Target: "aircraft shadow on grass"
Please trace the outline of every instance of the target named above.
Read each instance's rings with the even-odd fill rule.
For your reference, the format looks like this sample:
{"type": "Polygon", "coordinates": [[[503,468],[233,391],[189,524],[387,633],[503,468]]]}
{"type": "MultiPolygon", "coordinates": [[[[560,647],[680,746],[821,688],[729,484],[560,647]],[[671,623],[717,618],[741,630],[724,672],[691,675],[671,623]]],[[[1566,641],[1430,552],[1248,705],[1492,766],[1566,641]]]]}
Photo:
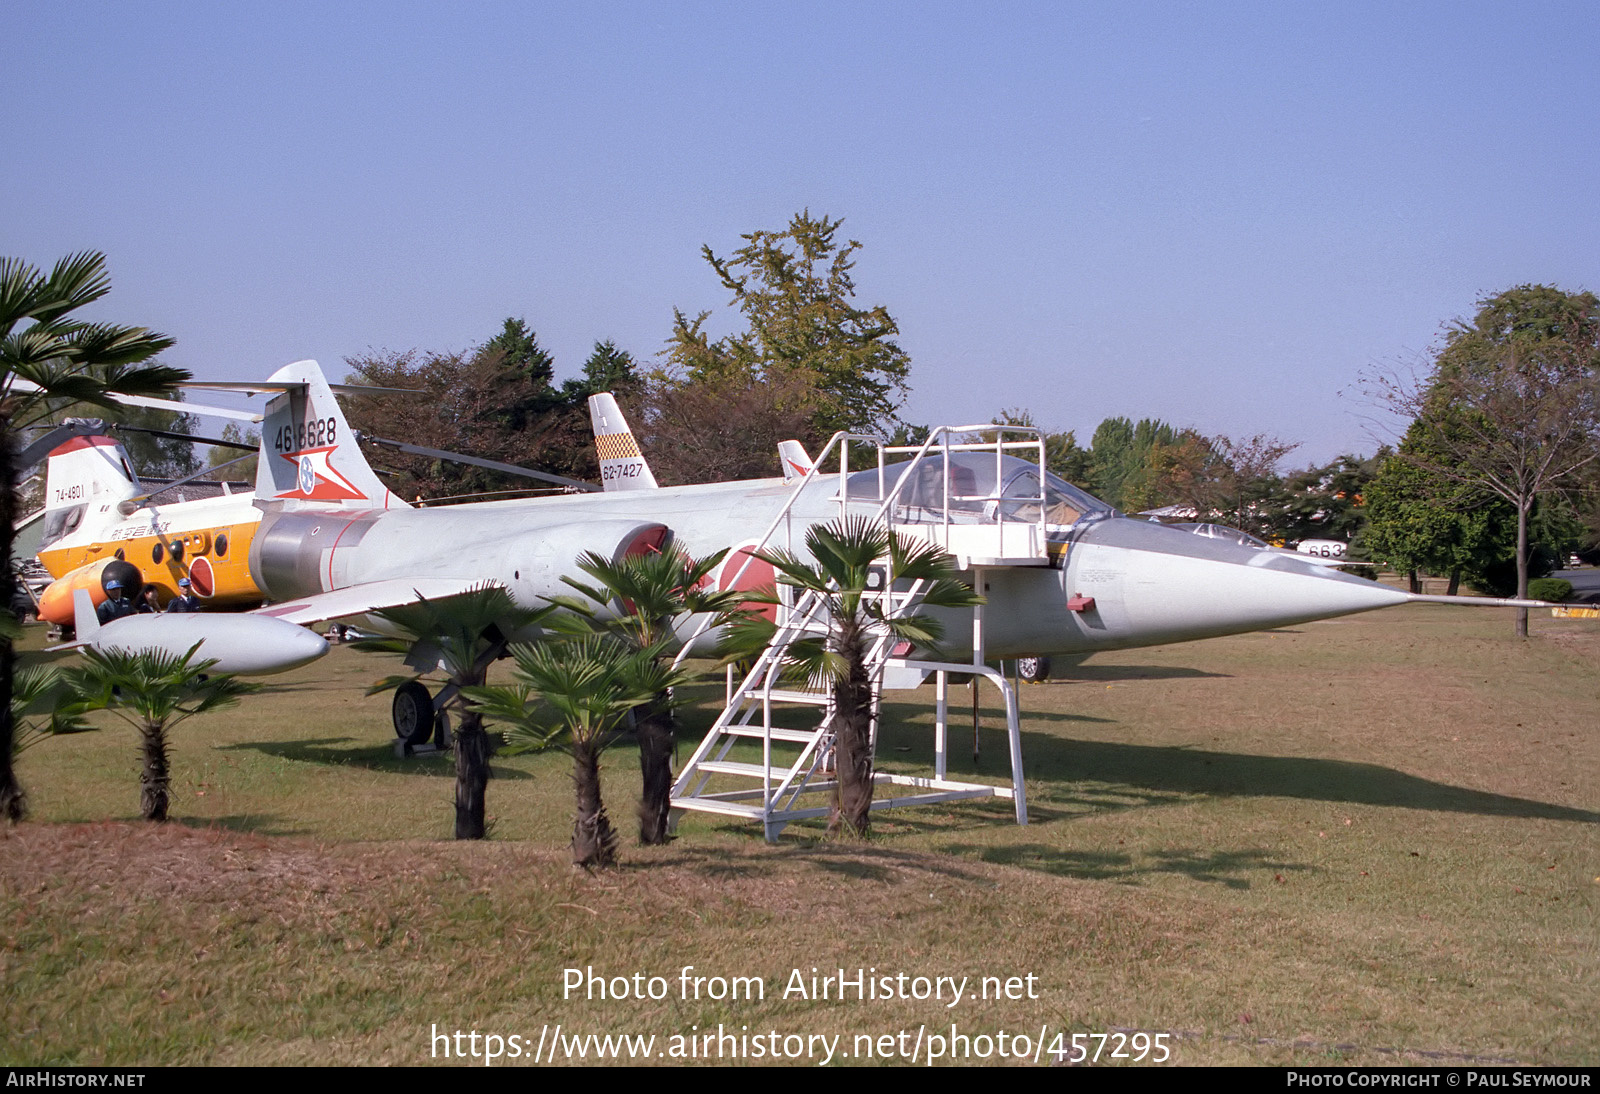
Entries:
{"type": "Polygon", "coordinates": [[[940,850],[952,854],[976,857],[989,863],[1026,868],[1064,877],[1134,883],[1143,877],[1161,874],[1180,874],[1197,881],[1222,885],[1233,890],[1248,890],[1252,881],[1239,875],[1248,872],[1273,871],[1280,879],[1285,873],[1316,871],[1314,866],[1277,860],[1261,849],[1228,851],[1181,849],[1151,851],[1137,862],[1131,854],[1069,850],[1037,843],[999,846],[957,843],[944,845],[940,850]]]}
{"type": "Polygon", "coordinates": [[[1307,800],[1598,824],[1600,813],[1539,801],[1449,785],[1370,763],[1314,757],[1283,757],[1207,751],[1185,748],[1066,740],[1025,733],[1024,751],[1030,780],[1108,783],[1161,796],[1180,795],[1287,797],[1307,800]]]}
{"type": "MultiPolygon", "coordinates": [[[[372,746],[362,744],[354,737],[331,737],[317,739],[275,742],[253,742],[221,746],[220,751],[255,751],[277,758],[336,767],[356,768],[384,773],[431,777],[454,776],[453,756],[449,753],[402,759],[394,757],[392,745],[372,746]]],[[[493,778],[514,781],[532,777],[529,773],[494,764],[493,778]]]]}
{"type": "Polygon", "coordinates": [[[1071,669],[1070,677],[1062,683],[1141,680],[1218,678],[1231,679],[1233,674],[1210,672],[1185,666],[1145,665],[1103,665],[1083,664],[1071,669]]]}
{"type": "MultiPolygon", "coordinates": [[[[1094,812],[1168,804],[1198,797],[1271,797],[1594,824],[1600,823],[1599,812],[1445,784],[1371,763],[1314,757],[1279,757],[1173,747],[1072,740],[1024,730],[1022,749],[1028,782],[1047,785],[1030,793],[1030,812],[1036,822],[1094,812]]],[[[1004,734],[992,716],[984,721],[982,761],[972,763],[970,727],[959,722],[952,726],[950,773],[955,779],[986,775],[1004,780],[1009,769],[1004,734]]],[[[931,738],[924,726],[886,726],[880,742],[880,762],[902,759],[914,764],[931,760],[931,738]]]]}
{"type": "MultiPolygon", "coordinates": [[[[1078,814],[1167,804],[1199,797],[1273,797],[1594,824],[1600,823],[1600,812],[1451,785],[1370,763],[1318,757],[1287,757],[1069,739],[1023,729],[1022,750],[1027,780],[1038,788],[1030,794],[1029,809],[1035,822],[1068,818],[1078,814]]],[[[950,776],[1006,780],[1010,771],[1002,719],[996,711],[984,710],[981,760],[972,762],[972,735],[965,708],[951,702],[950,776]]],[[[883,722],[878,751],[880,763],[929,764],[932,759],[932,738],[924,711],[915,711],[920,720],[908,724],[893,713],[883,722]]],[[[1025,717],[1054,723],[1087,722],[1109,723],[1109,719],[1032,711],[1025,717]]]]}

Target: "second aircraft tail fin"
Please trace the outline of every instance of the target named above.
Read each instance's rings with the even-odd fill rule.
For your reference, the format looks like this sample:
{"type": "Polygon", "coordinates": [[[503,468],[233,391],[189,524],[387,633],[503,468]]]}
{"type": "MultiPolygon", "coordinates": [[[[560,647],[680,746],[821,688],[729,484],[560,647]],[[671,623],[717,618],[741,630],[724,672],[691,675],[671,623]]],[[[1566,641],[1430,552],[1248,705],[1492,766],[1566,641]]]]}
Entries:
{"type": "Polygon", "coordinates": [[[589,400],[591,419],[601,471],[602,486],[606,492],[656,489],[658,484],[612,394],[607,392],[591,396],[589,400]]]}
{"type": "Polygon", "coordinates": [[[801,442],[792,439],[779,442],[778,446],[779,456],[785,483],[792,483],[804,477],[814,466],[812,461],[801,442]]]}

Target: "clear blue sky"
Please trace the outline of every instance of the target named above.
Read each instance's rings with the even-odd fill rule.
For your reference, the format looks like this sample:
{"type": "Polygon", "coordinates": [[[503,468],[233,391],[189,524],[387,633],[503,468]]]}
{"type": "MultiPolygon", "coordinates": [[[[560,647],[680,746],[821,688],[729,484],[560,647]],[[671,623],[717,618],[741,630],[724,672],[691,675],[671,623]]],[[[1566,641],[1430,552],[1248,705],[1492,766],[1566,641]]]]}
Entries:
{"type": "Polygon", "coordinates": [[[1236,436],[1265,432],[1305,443],[1293,465],[1373,447],[1350,390],[1363,369],[1414,358],[1481,296],[1524,282],[1599,290],[1600,5],[1589,3],[1300,4],[973,4],[91,3],[9,0],[0,10],[7,74],[0,124],[0,251],[43,265],[77,249],[106,251],[116,288],[97,314],[176,336],[169,360],[207,378],[259,378],[287,361],[313,356],[340,374],[344,357],[374,348],[460,350],[487,339],[507,316],[524,316],[569,376],[602,337],[648,359],[663,347],[675,305],[691,313],[727,305],[699,250],[734,251],[744,231],[781,227],[801,208],[838,217],[863,245],[856,273],[861,302],[890,308],[913,360],[910,420],[971,421],[1017,405],[1085,440],[1104,416],[1152,417],[1236,436]]]}

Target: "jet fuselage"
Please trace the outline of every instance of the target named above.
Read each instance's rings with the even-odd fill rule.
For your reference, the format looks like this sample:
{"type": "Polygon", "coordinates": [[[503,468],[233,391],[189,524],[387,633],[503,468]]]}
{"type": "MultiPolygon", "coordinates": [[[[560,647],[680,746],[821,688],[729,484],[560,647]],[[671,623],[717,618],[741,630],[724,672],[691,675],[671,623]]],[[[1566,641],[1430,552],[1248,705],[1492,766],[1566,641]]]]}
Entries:
{"type": "MultiPolygon", "coordinates": [[[[667,528],[675,542],[696,557],[755,544],[788,500],[793,488],[775,479],[608,494],[588,494],[421,509],[306,510],[266,515],[251,547],[251,574],[273,600],[288,600],[375,581],[432,577],[497,581],[525,605],[542,606],[545,598],[572,593],[561,578],[579,574],[575,559],[586,550],[613,557],[667,528]]],[[[1051,565],[984,568],[986,652],[995,657],[1088,651],[1161,644],[1275,627],[1403,603],[1404,593],[1281,554],[1269,554],[1127,517],[1095,514],[1063,533],[1066,545],[1051,565]]],[[[839,515],[839,475],[815,476],[766,545],[802,552],[805,530],[839,515]]],[[[971,656],[971,611],[933,612],[944,621],[946,653],[956,657],[971,656]]],[[[852,501],[850,511],[871,515],[877,503],[852,501]]],[[[735,555],[718,576],[725,585],[740,560],[735,555]]]]}

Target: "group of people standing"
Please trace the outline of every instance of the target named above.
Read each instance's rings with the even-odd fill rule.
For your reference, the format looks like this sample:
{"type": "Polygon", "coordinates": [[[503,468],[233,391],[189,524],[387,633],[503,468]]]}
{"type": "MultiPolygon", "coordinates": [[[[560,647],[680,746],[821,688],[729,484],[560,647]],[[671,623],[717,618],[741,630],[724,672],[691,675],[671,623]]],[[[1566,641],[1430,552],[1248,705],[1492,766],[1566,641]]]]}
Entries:
{"type": "MultiPolygon", "coordinates": [[[[122,583],[114,579],[105,583],[107,598],[97,609],[97,618],[102,625],[123,617],[135,614],[163,614],[155,587],[147,587],[137,602],[128,598],[126,589],[122,583]]],[[[193,592],[190,580],[182,577],[178,582],[179,594],[165,607],[165,613],[195,613],[201,611],[201,602],[193,592]]]]}

